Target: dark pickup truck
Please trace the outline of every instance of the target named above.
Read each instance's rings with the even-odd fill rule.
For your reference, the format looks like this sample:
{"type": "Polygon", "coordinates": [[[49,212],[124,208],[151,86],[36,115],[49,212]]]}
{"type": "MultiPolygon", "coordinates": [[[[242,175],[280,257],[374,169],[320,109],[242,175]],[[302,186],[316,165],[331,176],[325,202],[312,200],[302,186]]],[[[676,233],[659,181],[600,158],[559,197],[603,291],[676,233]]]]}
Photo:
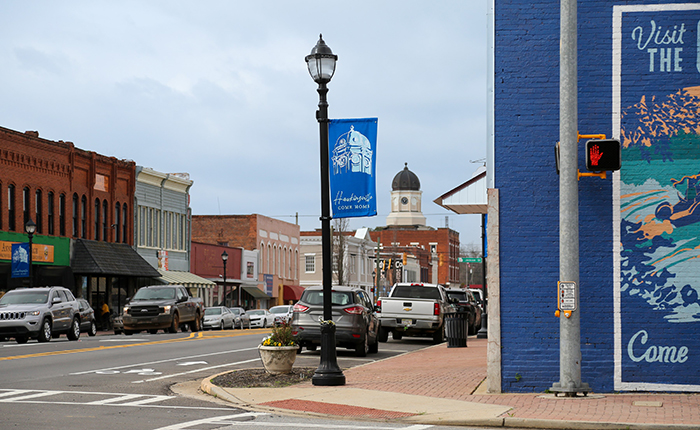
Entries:
{"type": "Polygon", "coordinates": [[[203,314],[203,304],[202,299],[191,296],[187,288],[180,285],[155,285],[140,288],[123,309],[123,331],[127,336],[145,329],[154,335],[160,328],[173,334],[180,329],[184,331],[188,327],[194,332],[201,330],[201,321],[203,314]]]}

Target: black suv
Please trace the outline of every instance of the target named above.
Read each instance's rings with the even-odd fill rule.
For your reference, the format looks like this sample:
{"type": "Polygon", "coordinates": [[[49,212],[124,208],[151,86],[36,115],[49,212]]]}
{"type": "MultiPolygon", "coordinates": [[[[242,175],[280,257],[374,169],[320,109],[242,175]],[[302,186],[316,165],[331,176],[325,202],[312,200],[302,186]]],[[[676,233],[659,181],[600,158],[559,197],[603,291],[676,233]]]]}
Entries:
{"type": "Polygon", "coordinates": [[[78,302],[70,291],[63,287],[20,288],[8,291],[0,300],[0,337],[14,337],[17,343],[23,344],[27,342],[29,338],[38,339],[39,342],[47,342],[52,338],[57,338],[62,334],[66,334],[69,340],[78,340],[81,332],[81,320],[78,302]]]}

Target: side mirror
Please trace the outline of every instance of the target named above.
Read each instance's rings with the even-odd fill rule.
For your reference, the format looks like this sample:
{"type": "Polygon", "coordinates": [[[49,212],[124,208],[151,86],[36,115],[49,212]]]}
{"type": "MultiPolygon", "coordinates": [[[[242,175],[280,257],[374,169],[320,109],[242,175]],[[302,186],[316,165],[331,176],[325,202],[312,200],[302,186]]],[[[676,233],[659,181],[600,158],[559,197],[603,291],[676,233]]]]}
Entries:
{"type": "Polygon", "coordinates": [[[62,301],[60,297],[53,297],[52,301],[52,305],[54,304],[61,303],[62,301]]]}

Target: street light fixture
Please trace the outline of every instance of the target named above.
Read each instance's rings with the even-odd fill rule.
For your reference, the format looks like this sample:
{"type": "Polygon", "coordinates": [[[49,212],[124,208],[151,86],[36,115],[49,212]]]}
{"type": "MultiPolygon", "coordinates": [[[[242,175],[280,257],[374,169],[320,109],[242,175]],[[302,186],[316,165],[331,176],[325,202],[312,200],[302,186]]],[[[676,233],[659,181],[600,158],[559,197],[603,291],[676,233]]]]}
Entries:
{"type": "Polygon", "coordinates": [[[229,306],[227,297],[226,272],[226,268],[228,257],[228,255],[226,251],[225,251],[221,254],[221,258],[223,262],[223,284],[224,302],[224,306],[229,306]]]}
{"type": "Polygon", "coordinates": [[[345,385],[345,377],[337,363],[335,336],[335,326],[332,322],[332,270],[331,259],[330,200],[328,114],[328,105],[326,97],[328,90],[326,84],[330,81],[334,74],[337,58],[326,44],[320,35],[319,40],[309,55],[305,59],[311,77],[318,85],[319,102],[316,116],[320,129],[320,158],[321,192],[322,253],[323,316],[321,324],[321,351],[320,364],[312,378],[312,385],[331,386],[345,385]]]}
{"type": "Polygon", "coordinates": [[[25,223],[25,231],[28,236],[29,253],[28,260],[29,264],[28,267],[29,287],[33,287],[32,266],[32,250],[33,236],[36,230],[36,225],[31,218],[25,223]]]}

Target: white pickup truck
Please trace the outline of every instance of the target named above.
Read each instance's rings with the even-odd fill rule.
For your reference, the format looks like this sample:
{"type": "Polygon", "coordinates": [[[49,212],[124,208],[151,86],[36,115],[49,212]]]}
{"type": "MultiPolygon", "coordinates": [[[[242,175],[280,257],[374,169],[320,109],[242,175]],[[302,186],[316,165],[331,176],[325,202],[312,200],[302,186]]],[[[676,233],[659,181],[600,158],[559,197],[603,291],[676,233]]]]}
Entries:
{"type": "Polygon", "coordinates": [[[425,336],[433,338],[434,343],[440,343],[444,341],[444,314],[454,310],[443,287],[437,284],[417,283],[399,283],[394,285],[388,297],[382,297],[377,300],[377,314],[380,318],[380,325],[378,337],[379,342],[386,342],[390,331],[394,340],[398,340],[405,336],[425,336]]]}

